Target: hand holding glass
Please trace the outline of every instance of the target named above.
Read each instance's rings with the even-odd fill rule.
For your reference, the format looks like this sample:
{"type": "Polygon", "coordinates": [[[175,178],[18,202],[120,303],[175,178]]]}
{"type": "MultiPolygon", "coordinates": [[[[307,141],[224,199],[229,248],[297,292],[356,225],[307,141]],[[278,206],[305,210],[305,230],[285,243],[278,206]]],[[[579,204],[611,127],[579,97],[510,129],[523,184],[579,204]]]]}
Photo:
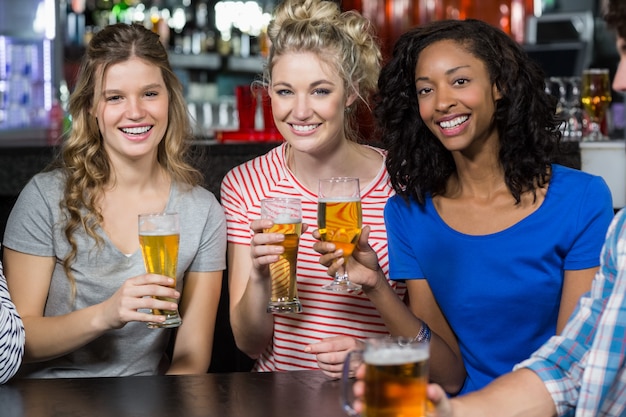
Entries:
{"type": "Polygon", "coordinates": [[[401,416],[426,417],[427,403],[426,389],[428,382],[429,356],[429,342],[400,337],[385,337],[366,340],[364,350],[358,350],[350,352],[345,361],[342,376],[342,404],[345,411],[352,416],[358,416],[352,405],[350,392],[352,385],[349,381],[351,371],[364,363],[366,368],[364,380],[365,386],[363,417],[392,417],[401,416]]]}
{"type": "Polygon", "coordinates": [[[318,207],[318,230],[322,240],[334,243],[337,249],[343,249],[344,264],[342,268],[338,270],[332,283],[321,287],[324,289],[337,292],[352,292],[360,290],[360,286],[350,282],[346,267],[349,258],[352,254],[361,233],[362,219],[359,179],[347,177],[335,177],[319,180],[318,207]]]}
{"type": "Polygon", "coordinates": [[[271,288],[271,297],[267,307],[267,313],[302,313],[302,306],[297,294],[297,279],[296,270],[299,239],[302,229],[301,200],[296,198],[273,198],[261,200],[261,219],[271,219],[274,223],[269,229],[264,229],[264,233],[284,233],[284,240],[280,244],[285,248],[278,261],[270,264],[271,288]]]}
{"type": "MultiPolygon", "coordinates": [[[[179,217],[177,213],[156,213],[152,214],[139,214],[139,240],[147,273],[159,274],[173,278],[175,288],[176,282],[176,275],[179,245],[179,217]]],[[[182,321],[177,310],[161,310],[153,309],[153,315],[164,315],[167,319],[162,323],[148,323],[149,328],[169,328],[181,326],[182,321]]],[[[156,297],[171,302],[176,302],[176,299],[156,297]]]]}
{"type": "Polygon", "coordinates": [[[612,99],[611,94],[610,82],[608,69],[600,69],[594,68],[584,70],[581,82],[581,103],[590,120],[590,125],[588,134],[582,139],[585,141],[599,141],[609,139],[601,132],[601,125],[612,99]]]}

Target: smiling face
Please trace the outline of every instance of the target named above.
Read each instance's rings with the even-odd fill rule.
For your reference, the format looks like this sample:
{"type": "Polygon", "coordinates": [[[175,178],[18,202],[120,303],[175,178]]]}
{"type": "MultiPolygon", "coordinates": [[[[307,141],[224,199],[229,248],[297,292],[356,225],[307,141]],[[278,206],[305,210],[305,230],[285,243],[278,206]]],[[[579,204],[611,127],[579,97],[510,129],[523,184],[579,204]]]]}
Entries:
{"type": "Polygon", "coordinates": [[[287,142],[296,149],[306,152],[320,151],[346,139],[344,132],[344,109],[354,101],[354,96],[346,97],[343,80],[331,67],[322,61],[314,53],[304,52],[305,53],[286,54],[275,58],[272,70],[272,79],[269,91],[273,113],[277,127],[287,142]]]}
{"type": "Polygon", "coordinates": [[[120,159],[136,159],[148,156],[156,158],[157,146],[163,138],[168,124],[168,93],[159,67],[148,63],[135,56],[126,61],[112,65],[105,71],[101,97],[96,97],[96,115],[104,146],[110,158],[114,161],[120,159]]]}
{"type": "Polygon", "coordinates": [[[484,63],[469,52],[458,41],[444,40],[431,44],[420,53],[415,72],[415,80],[420,116],[426,125],[448,150],[453,151],[477,150],[482,148],[486,142],[497,143],[498,139],[497,133],[493,120],[496,100],[501,97],[496,87],[490,82],[490,76],[484,63]]]}

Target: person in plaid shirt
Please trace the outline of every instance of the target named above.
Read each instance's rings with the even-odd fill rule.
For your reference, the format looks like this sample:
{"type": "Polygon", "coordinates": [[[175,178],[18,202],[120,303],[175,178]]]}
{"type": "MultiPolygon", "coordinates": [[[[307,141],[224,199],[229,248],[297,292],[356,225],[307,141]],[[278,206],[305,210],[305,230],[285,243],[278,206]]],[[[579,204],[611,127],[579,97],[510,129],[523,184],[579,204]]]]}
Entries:
{"type": "MultiPolygon", "coordinates": [[[[552,337],[528,359],[518,364],[513,371],[498,378],[484,388],[467,395],[449,399],[439,385],[431,384],[428,388],[428,397],[435,404],[431,417],[514,416],[534,417],[559,416],[593,417],[604,416],[626,416],[626,209],[622,209],[615,217],[609,228],[601,256],[601,266],[593,282],[591,291],[581,297],[575,310],[561,334],[552,337]]],[[[607,0],[604,17],[609,27],[616,31],[620,62],[612,84],[614,90],[626,92],[626,0],[607,0]]],[[[354,386],[356,410],[363,410],[363,405],[360,399],[364,390],[364,382],[358,381],[354,386]]],[[[362,379],[364,370],[360,369],[356,376],[362,379]]]]}

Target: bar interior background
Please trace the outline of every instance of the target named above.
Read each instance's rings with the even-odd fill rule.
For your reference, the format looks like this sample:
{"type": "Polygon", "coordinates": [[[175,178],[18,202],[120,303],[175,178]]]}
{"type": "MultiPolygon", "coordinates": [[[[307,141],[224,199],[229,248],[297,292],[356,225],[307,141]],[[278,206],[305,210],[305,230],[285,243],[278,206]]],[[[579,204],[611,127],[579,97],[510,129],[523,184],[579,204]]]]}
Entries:
{"type": "MultiPolygon", "coordinates": [[[[217,130],[237,129],[234,90],[237,85],[249,84],[262,70],[268,47],[265,30],[276,0],[239,1],[191,0],[0,0],[0,236],[3,236],[6,218],[23,185],[52,159],[56,139],[71,122],[65,112],[81,57],[92,34],[107,24],[117,22],[140,22],[160,34],[169,51],[172,64],[185,87],[185,93],[196,124],[196,141],[194,150],[206,154],[204,171],[208,188],[219,196],[219,184],[223,175],[233,166],[266,152],[279,142],[243,142],[232,144],[216,143],[215,134],[217,130]]],[[[357,10],[374,22],[386,57],[399,35],[411,27],[432,20],[478,18],[500,27],[528,50],[532,57],[540,62],[548,76],[578,76],[585,67],[607,67],[613,78],[619,58],[615,50],[613,35],[607,30],[600,14],[600,0],[344,0],[339,2],[343,10],[357,10]]],[[[217,331],[212,371],[248,370],[251,362],[236,351],[227,324],[217,331]]],[[[614,120],[611,138],[623,140],[618,150],[621,165],[625,166],[623,96],[613,91],[614,120]]],[[[222,305],[219,313],[224,317],[217,322],[228,323],[228,306],[222,305]]],[[[579,147],[575,143],[573,166],[580,168],[579,147]]],[[[364,115],[362,133],[368,133],[371,119],[364,115]]],[[[626,190],[622,177],[619,186],[626,190]]]]}

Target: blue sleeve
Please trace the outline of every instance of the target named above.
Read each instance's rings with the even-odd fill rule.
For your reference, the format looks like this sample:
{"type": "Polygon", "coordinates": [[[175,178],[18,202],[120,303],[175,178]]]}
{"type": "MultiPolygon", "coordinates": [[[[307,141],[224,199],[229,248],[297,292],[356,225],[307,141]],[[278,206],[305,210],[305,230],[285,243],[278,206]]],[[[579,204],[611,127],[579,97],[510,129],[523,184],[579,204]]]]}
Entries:
{"type": "MultiPolygon", "coordinates": [[[[580,206],[580,211],[577,216],[580,227],[576,228],[578,235],[567,254],[563,269],[570,270],[584,269],[600,265],[600,260],[598,255],[605,241],[607,230],[614,216],[611,193],[609,188],[603,179],[597,176],[592,176],[582,194],[582,200],[580,206]]],[[[569,209],[564,206],[564,210],[569,209]]]]}
{"type": "Polygon", "coordinates": [[[416,203],[412,202],[409,204],[401,196],[393,196],[388,201],[385,207],[384,214],[385,223],[388,237],[389,259],[389,277],[393,280],[399,280],[421,278],[425,278],[416,256],[417,250],[414,246],[417,244],[416,239],[422,234],[413,232],[415,225],[419,224],[419,214],[415,211],[416,203]]]}

